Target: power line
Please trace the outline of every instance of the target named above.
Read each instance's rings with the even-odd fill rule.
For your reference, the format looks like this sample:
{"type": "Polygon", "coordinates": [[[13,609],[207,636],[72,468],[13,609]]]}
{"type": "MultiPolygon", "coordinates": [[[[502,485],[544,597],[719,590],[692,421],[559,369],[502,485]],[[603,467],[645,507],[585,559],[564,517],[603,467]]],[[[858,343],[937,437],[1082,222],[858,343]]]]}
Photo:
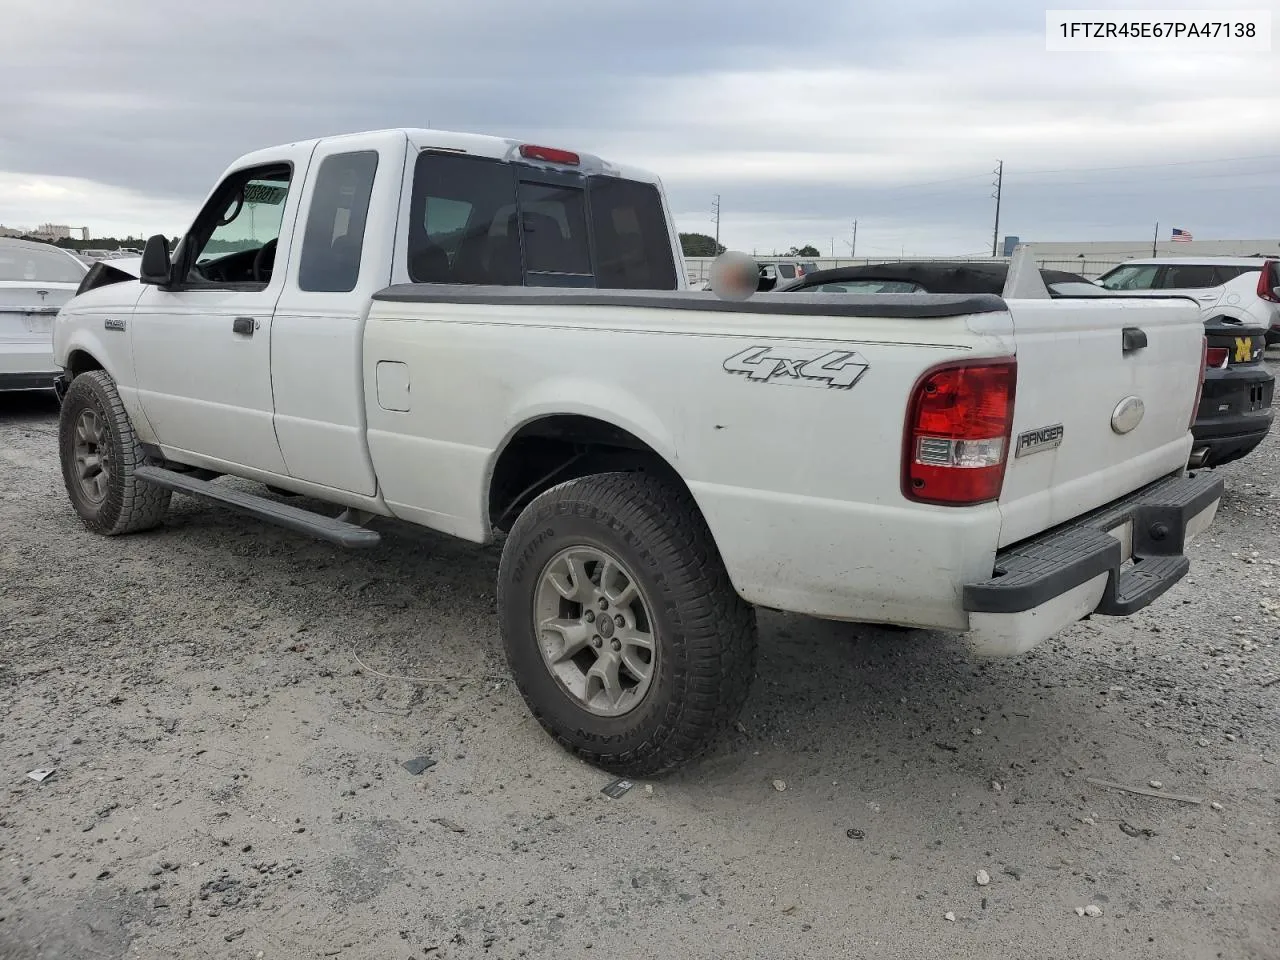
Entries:
{"type": "MultiPolygon", "coordinates": [[[[1194,165],[1280,159],[1280,154],[1267,154],[1225,158],[1176,161],[1123,165],[1023,170],[1009,174],[1015,178],[1051,174],[1104,172],[1120,170],[1137,170],[1194,165]]],[[[986,178],[988,174],[974,174],[943,179],[885,186],[867,185],[866,189],[882,193],[955,183],[986,178]]],[[[1213,177],[1242,175],[1224,172],[1192,175],[1198,177],[1213,177]]]]}
{"type": "Polygon", "coordinates": [[[1163,167],[1218,163],[1225,163],[1255,160],[1280,159],[1280,154],[1269,154],[1227,158],[1177,161],[1098,167],[1069,168],[1047,169],[1022,171],[1014,176],[1024,176],[1054,173],[1060,173],[1099,172],[1113,170],[1144,169],[1156,167],[1163,167]]]}

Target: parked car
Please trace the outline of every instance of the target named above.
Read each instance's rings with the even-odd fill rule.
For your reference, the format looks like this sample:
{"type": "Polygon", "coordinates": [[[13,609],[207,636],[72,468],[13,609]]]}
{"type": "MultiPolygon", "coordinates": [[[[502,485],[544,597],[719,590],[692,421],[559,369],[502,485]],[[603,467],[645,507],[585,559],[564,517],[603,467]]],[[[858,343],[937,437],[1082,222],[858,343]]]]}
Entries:
{"type": "Polygon", "coordinates": [[[1188,295],[1200,302],[1206,320],[1221,317],[1238,321],[1243,326],[1260,326],[1267,330],[1267,343],[1280,342],[1280,261],[1271,258],[1197,257],[1133,259],[1098,277],[1097,284],[1114,292],[1139,292],[1144,291],[1188,295]]]}
{"type": "Polygon", "coordinates": [[[980,651],[1019,653],[1088,614],[1126,615],[1152,601],[1187,572],[1183,543],[1209,525],[1224,490],[1219,476],[1186,474],[1191,414],[1201,379],[1203,334],[1194,305],[1178,300],[1084,305],[983,296],[764,294],[737,303],[685,290],[679,242],[656,176],[586,154],[476,135],[402,129],[294,143],[246,155],[227,168],[172,256],[165,236],[147,241],[137,281],[108,266],[57,317],[55,346],[63,374],[59,448],[68,499],[89,530],[112,536],[156,527],[177,491],[352,548],[377,545],[376,518],[398,519],[482,543],[504,532],[496,613],[513,676],[534,716],[559,742],[591,762],[625,775],[652,775],[686,762],[730,724],[746,699],[757,661],[754,604],[822,617],[966,631],[980,651]],[[344,508],[336,518],[218,482],[219,474],[245,478],[344,508]],[[275,198],[282,212],[247,231],[246,196],[275,198]],[[1149,345],[1120,354],[1121,328],[1141,328],[1149,345]]]}
{"type": "Polygon", "coordinates": [[[1280,271],[1274,259],[1202,257],[1198,258],[1165,258],[1129,261],[1101,276],[1096,283],[1106,290],[1131,296],[1185,295],[1199,302],[1209,341],[1205,385],[1195,431],[1197,443],[1191,458],[1194,465],[1216,466],[1236,460],[1254,450],[1268,434],[1273,420],[1274,376],[1265,368],[1264,347],[1280,338],[1280,271]]]}
{"type": "MultiPolygon", "coordinates": [[[[1266,328],[1263,313],[1272,306],[1258,294],[1258,302],[1250,302],[1229,284],[1260,286],[1258,263],[1270,264],[1260,275],[1274,268],[1274,261],[1251,261],[1247,271],[1240,260],[1223,267],[1190,267],[1175,263],[1172,270],[1164,261],[1119,266],[1095,283],[1077,275],[1061,271],[1040,270],[1051,296],[1062,298],[1094,296],[1187,296],[1200,303],[1207,339],[1206,370],[1199,408],[1192,429],[1195,440],[1188,463],[1194,467],[1219,466],[1249,454],[1266,437],[1273,421],[1274,376],[1264,364],[1266,328]],[[1143,284],[1172,280],[1183,284],[1220,278],[1233,274],[1225,293],[1218,288],[1147,286],[1143,284]]],[[[1004,262],[984,263],[909,262],[844,268],[818,272],[785,287],[787,292],[904,293],[1001,293],[1009,268],[1004,262]]]]}
{"type": "Polygon", "coordinates": [[[61,372],[53,359],[52,336],[53,320],[60,306],[72,298],[88,268],[72,254],[51,244],[0,237],[0,391],[52,390],[55,377],[61,372]]]}
{"type": "Polygon", "coordinates": [[[817,271],[817,265],[812,262],[800,262],[792,260],[772,260],[758,261],[760,268],[760,281],[757,289],[762,292],[771,290],[778,286],[787,284],[817,271]]]}

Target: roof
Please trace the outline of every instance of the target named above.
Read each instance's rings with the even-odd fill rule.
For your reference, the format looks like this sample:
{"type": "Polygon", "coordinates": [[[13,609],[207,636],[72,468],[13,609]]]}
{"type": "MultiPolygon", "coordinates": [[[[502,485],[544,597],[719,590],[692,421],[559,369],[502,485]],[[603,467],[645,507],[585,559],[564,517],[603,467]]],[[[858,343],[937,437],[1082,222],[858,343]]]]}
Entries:
{"type": "Polygon", "coordinates": [[[238,168],[264,162],[283,146],[305,147],[346,140],[371,141],[392,137],[402,144],[406,141],[418,150],[437,149],[502,160],[520,160],[518,150],[521,145],[531,144],[568,150],[577,153],[581,159],[580,171],[584,173],[613,175],[655,184],[661,182],[655,174],[639,168],[609,162],[596,155],[559,142],[555,136],[548,139],[509,138],[480,134],[422,128],[400,127],[340,134],[269,147],[240,157],[232,167],[238,168]]]}
{"type": "Polygon", "coordinates": [[[0,246],[6,245],[24,250],[42,251],[62,254],[83,267],[83,262],[72,250],[56,246],[55,244],[9,237],[0,237],[0,246]]]}
{"type": "Polygon", "coordinates": [[[1276,258],[1259,257],[1190,256],[1186,257],[1165,257],[1132,259],[1126,260],[1117,266],[1144,265],[1174,265],[1178,266],[1191,265],[1219,265],[1261,267],[1267,260],[1276,258]]]}
{"type": "MultiPolygon", "coordinates": [[[[787,286],[786,290],[796,290],[821,284],[857,280],[899,280],[920,283],[929,293],[1000,294],[1003,290],[1009,267],[1007,262],[968,262],[908,261],[902,262],[836,268],[807,274],[801,280],[787,286]]],[[[1086,278],[1067,272],[1041,269],[1041,276],[1046,284],[1071,282],[1090,283],[1086,278]]]]}

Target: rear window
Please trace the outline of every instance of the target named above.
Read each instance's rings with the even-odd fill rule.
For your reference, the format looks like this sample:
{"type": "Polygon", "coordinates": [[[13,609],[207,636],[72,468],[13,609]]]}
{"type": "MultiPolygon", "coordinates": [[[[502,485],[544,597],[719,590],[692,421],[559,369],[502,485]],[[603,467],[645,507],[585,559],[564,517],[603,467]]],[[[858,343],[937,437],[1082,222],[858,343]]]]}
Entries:
{"type": "Polygon", "coordinates": [[[674,289],[678,283],[659,191],[653,185],[603,176],[588,177],[559,171],[549,173],[531,166],[473,157],[423,152],[416,162],[408,243],[408,272],[412,281],[477,284],[575,286],[634,289],[674,289]]]}
{"type": "Polygon", "coordinates": [[[527,274],[562,274],[576,276],[591,276],[592,270],[588,248],[585,191],[578,187],[568,187],[532,182],[523,182],[519,184],[518,197],[527,274]]]}
{"type": "Polygon", "coordinates": [[[617,289],[674,289],[676,285],[675,267],[666,218],[659,193],[655,185],[620,178],[599,176],[590,178],[588,189],[597,287],[617,289]]]}
{"type": "Polygon", "coordinates": [[[79,283],[87,272],[87,268],[69,255],[55,248],[44,249],[24,243],[0,243],[0,281],[21,281],[51,283],[79,283]]]}

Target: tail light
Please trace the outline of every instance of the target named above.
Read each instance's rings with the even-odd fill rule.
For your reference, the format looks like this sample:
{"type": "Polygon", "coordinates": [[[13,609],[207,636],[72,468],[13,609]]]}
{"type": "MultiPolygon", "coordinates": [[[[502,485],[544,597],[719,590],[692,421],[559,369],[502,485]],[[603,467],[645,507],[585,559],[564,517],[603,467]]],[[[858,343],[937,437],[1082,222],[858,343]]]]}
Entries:
{"type": "Polygon", "coordinates": [[[1015,358],[947,363],[929,370],[918,380],[911,395],[904,440],[903,493],[908,499],[920,502],[961,506],[993,501],[999,498],[1003,483],[1014,409],[1017,367],[1015,358]]]}
{"type": "Polygon", "coordinates": [[[580,164],[580,156],[576,153],[566,150],[526,144],[520,146],[519,153],[524,158],[560,164],[576,166],[580,164]]]}
{"type": "MultiPolygon", "coordinates": [[[[1210,351],[1208,347],[1207,338],[1202,338],[1202,361],[1199,369],[1195,399],[1191,409],[1191,414],[1187,430],[1191,430],[1197,418],[1203,391],[1204,377],[1209,361],[1210,351]]],[[[1227,352],[1225,348],[1214,348],[1223,350],[1224,357],[1227,352]]]]}
{"type": "Polygon", "coordinates": [[[1274,303],[1280,303],[1280,276],[1277,271],[1277,260],[1267,260],[1263,265],[1260,273],[1256,292],[1259,298],[1274,303]]]}
{"type": "Polygon", "coordinates": [[[1222,369],[1226,368],[1228,364],[1229,352],[1228,348],[1222,347],[1213,347],[1205,349],[1205,356],[1203,365],[1205,369],[1222,369]]]}

